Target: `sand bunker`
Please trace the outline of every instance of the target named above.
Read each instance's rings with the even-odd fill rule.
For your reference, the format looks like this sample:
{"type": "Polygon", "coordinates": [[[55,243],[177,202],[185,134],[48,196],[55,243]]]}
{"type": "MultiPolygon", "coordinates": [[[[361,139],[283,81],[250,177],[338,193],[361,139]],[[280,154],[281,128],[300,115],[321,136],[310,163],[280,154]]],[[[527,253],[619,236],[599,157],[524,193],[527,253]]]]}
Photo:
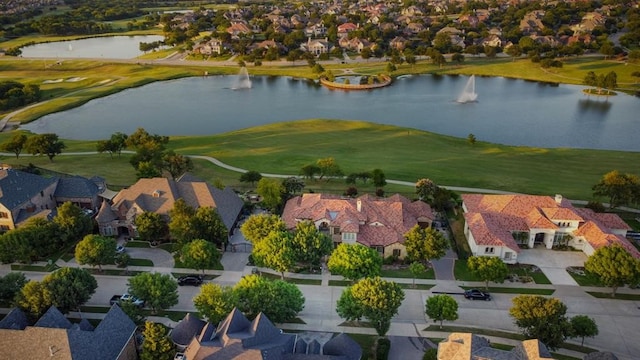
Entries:
{"type": "Polygon", "coordinates": [[[46,84],[59,83],[63,81],[63,79],[57,79],[53,80],[45,80],[44,79],[43,84],[46,84]]]}
{"type": "Polygon", "coordinates": [[[70,78],[65,81],[68,82],[76,82],[81,81],[87,78],[85,77],[72,77],[74,78],[70,78]]]}

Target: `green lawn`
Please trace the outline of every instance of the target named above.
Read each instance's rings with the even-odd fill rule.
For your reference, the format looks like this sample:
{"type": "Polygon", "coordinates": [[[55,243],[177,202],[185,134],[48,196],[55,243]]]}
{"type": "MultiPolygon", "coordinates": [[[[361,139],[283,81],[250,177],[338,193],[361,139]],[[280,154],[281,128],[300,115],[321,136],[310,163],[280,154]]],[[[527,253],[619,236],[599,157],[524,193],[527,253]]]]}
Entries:
{"type": "Polygon", "coordinates": [[[640,301],[640,295],[636,294],[615,293],[615,297],[611,297],[611,292],[586,292],[589,294],[597,298],[608,299],[628,300],[635,301],[640,301]]]}
{"type": "Polygon", "coordinates": [[[126,247],[131,248],[150,248],[150,246],[149,242],[145,241],[130,241],[126,242],[126,247]]]}
{"type": "Polygon", "coordinates": [[[154,265],[152,260],[147,259],[131,258],[129,264],[127,265],[132,266],[144,266],[153,267],[154,265]]]}
{"type": "MultiPolygon", "coordinates": [[[[490,286],[488,289],[488,293],[498,293],[519,294],[523,294],[546,295],[551,295],[556,291],[553,289],[548,289],[532,288],[520,287],[516,288],[506,287],[494,287],[490,286]]],[[[472,289],[473,287],[466,286],[462,286],[462,288],[467,289],[472,289]]],[[[480,288],[484,291],[484,286],[480,288]]]]}
{"type": "MultiPolygon", "coordinates": [[[[289,277],[285,277],[284,281],[287,282],[294,284],[303,285],[321,285],[322,280],[316,279],[302,279],[289,277]]],[[[263,272],[259,275],[261,276],[271,280],[281,280],[281,276],[276,274],[266,273],[263,272]]]]}
{"type": "Polygon", "coordinates": [[[329,280],[329,286],[336,286],[345,287],[353,285],[353,282],[352,282],[348,280],[329,280]]]}
{"type": "Polygon", "coordinates": [[[581,286],[587,286],[604,287],[604,286],[598,278],[594,276],[588,274],[582,275],[570,272],[567,273],[581,286]]]}
{"type": "MultiPolygon", "coordinates": [[[[412,273],[408,269],[385,269],[381,270],[380,277],[399,278],[404,278],[413,279],[414,277],[412,273]]],[[[419,279],[435,279],[435,274],[432,268],[431,268],[421,274],[415,278],[419,279]]]]}
{"type": "MultiPolygon", "coordinates": [[[[640,153],[573,149],[548,149],[506,146],[479,142],[471,146],[465,140],[416,130],[356,121],[322,120],[303,120],[293,122],[272,124],[218,135],[197,137],[174,137],[168,146],[181,154],[211,155],[233,166],[263,172],[297,175],[302,166],[313,163],[320,158],[333,156],[345,173],[368,171],[376,167],[382,169],[388,179],[403,180],[413,184],[418,179],[427,176],[440,185],[475,187],[544,195],[559,193],[570,199],[592,199],[592,185],[597,183],[605,173],[615,169],[625,173],[636,173],[634,165],[640,162],[640,153]],[[556,175],[552,177],[540,177],[536,169],[543,167],[556,175]],[[335,140],[346,136],[349,142],[335,140]]],[[[135,182],[135,173],[126,156],[112,159],[106,154],[87,156],[57,156],[52,163],[42,157],[0,157],[0,161],[13,165],[33,163],[38,166],[62,172],[90,177],[97,174],[106,178],[110,186],[125,186],[135,182]]],[[[239,185],[239,174],[221,170],[214,165],[197,160],[194,174],[208,181],[220,180],[227,186],[239,185]]],[[[328,182],[306,181],[306,190],[337,192],[343,192],[348,185],[341,181],[334,179],[328,182]]],[[[385,189],[387,193],[401,191],[409,195],[414,193],[413,186],[388,185],[385,189]]],[[[96,142],[72,142],[67,150],[86,149],[96,142]]],[[[359,193],[371,192],[375,190],[371,184],[358,184],[359,193]]],[[[4,141],[10,134],[0,134],[0,142],[4,141]]]]}

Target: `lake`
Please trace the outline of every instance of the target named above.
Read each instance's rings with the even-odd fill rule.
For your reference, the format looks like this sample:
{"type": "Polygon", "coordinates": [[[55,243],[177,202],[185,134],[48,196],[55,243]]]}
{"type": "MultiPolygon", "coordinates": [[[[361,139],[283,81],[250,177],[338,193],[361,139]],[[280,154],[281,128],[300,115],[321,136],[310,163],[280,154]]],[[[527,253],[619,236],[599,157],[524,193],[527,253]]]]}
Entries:
{"type": "Polygon", "coordinates": [[[139,36],[120,36],[98,37],[67,41],[57,42],[41,43],[21,48],[23,57],[52,58],[104,58],[117,59],[130,59],[135,58],[144,54],[139,48],[140,42],[148,43],[158,41],[163,41],[165,37],[157,35],[141,35],[139,36]]]}
{"type": "Polygon", "coordinates": [[[391,86],[371,91],[354,91],[332,90],[310,81],[285,77],[251,77],[251,89],[231,90],[237,80],[236,76],[195,77],[154,83],[91,101],[75,109],[48,115],[22,127],[37,133],[52,132],[69,139],[106,139],[116,131],[131,133],[141,126],[151,133],[165,135],[200,135],[215,134],[277,122],[314,118],[361,120],[418,129],[463,138],[472,133],[478,140],[504,144],[553,148],[558,147],[640,151],[640,99],[622,93],[607,99],[584,95],[582,86],[549,84],[502,78],[476,77],[477,102],[463,104],[456,102],[469,77],[465,76],[405,76],[395,80],[391,86]]]}

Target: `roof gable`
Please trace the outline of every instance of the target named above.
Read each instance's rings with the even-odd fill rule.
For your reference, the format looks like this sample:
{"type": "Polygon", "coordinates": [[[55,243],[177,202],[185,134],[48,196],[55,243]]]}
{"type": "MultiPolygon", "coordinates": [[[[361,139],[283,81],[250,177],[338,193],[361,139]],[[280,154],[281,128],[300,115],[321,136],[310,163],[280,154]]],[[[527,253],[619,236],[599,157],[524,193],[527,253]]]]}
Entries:
{"type": "Polygon", "coordinates": [[[13,169],[0,169],[0,203],[10,210],[13,210],[28,201],[39,193],[58,181],[58,178],[47,178],[37,175],[13,169]]]}

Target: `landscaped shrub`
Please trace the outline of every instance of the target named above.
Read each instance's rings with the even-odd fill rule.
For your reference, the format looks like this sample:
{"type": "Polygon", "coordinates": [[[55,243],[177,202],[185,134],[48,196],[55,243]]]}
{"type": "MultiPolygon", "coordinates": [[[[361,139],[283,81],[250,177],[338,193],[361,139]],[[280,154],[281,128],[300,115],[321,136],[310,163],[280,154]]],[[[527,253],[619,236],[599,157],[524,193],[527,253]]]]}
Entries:
{"type": "Polygon", "coordinates": [[[423,360],[437,360],[437,349],[433,348],[431,348],[424,352],[423,360]]]}
{"type": "Polygon", "coordinates": [[[376,353],[376,359],[379,360],[387,360],[389,354],[390,348],[390,340],[386,338],[381,338],[377,340],[376,353]]]}

